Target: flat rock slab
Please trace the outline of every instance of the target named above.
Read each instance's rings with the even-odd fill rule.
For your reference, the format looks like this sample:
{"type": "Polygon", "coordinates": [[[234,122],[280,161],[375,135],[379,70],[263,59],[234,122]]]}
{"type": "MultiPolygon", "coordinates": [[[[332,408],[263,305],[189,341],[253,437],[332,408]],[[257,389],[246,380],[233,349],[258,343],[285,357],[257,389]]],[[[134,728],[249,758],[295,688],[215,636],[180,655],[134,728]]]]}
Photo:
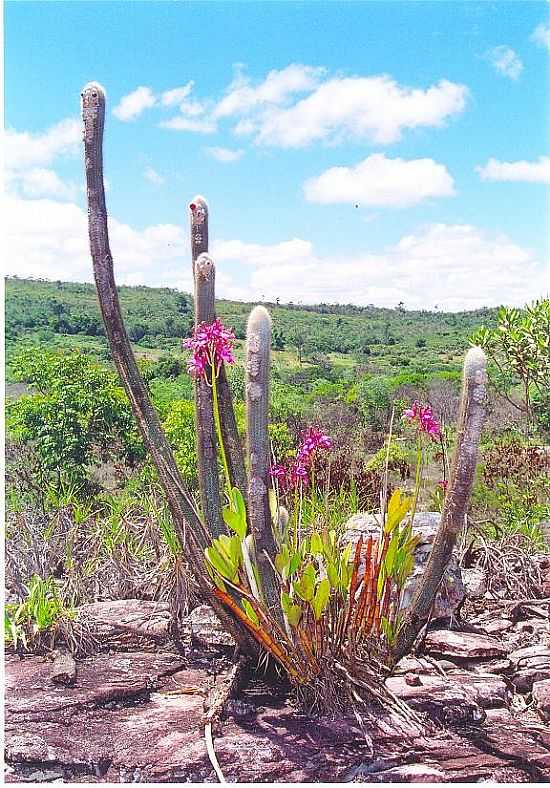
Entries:
{"type": "MultiPolygon", "coordinates": [[[[212,679],[206,669],[181,666],[181,658],[172,653],[132,653],[94,656],[79,663],[75,686],[53,686],[49,679],[51,663],[39,657],[6,660],[7,695],[5,736],[8,783],[29,780],[31,774],[74,782],[208,782],[216,780],[206,752],[203,723],[203,700],[212,679]]],[[[214,745],[220,765],[228,782],[333,782],[360,778],[364,782],[443,782],[493,779],[498,770],[515,770],[539,781],[550,768],[550,735],[544,723],[525,725],[513,719],[506,709],[496,709],[500,715],[482,725],[449,731],[441,728],[426,730],[410,727],[388,716],[381,716],[367,725],[367,735],[359,731],[354,720],[315,719],[299,713],[285,697],[271,695],[267,687],[253,683],[238,701],[232,702],[230,715],[215,734],[214,745]]]]}
{"type": "Polygon", "coordinates": [[[102,650],[114,649],[125,650],[154,649],[156,643],[163,642],[169,639],[170,633],[171,614],[168,605],[164,603],[133,599],[103,601],[82,605],[78,610],[78,622],[82,624],[101,645],[102,650]]]}
{"type": "Polygon", "coordinates": [[[530,691],[534,683],[550,679],[550,648],[542,644],[517,649],[508,655],[513,664],[514,668],[514,672],[511,678],[514,685],[519,692],[525,692],[530,691]]]}
{"type": "Polygon", "coordinates": [[[35,720],[42,720],[47,717],[63,724],[69,724],[77,713],[90,708],[102,706],[110,702],[135,699],[157,687],[162,680],[182,668],[181,658],[174,654],[166,653],[131,652],[129,653],[101,654],[79,662],[75,685],[68,687],[56,686],[51,681],[53,663],[46,658],[33,656],[22,659],[11,657],[6,658],[5,683],[5,706],[6,722],[16,725],[32,724],[35,720]]]}
{"type": "Polygon", "coordinates": [[[423,649],[426,653],[446,657],[462,659],[484,659],[505,656],[508,649],[496,639],[487,635],[477,634],[447,630],[437,630],[428,633],[424,641],[423,649]]]}
{"type": "Polygon", "coordinates": [[[386,683],[389,689],[396,695],[420,710],[428,712],[430,705],[436,700],[444,707],[460,706],[464,701],[469,702],[482,708],[496,708],[508,705],[511,695],[507,682],[499,676],[489,674],[485,675],[473,674],[462,671],[454,671],[446,674],[446,676],[430,674],[426,675],[410,674],[389,678],[386,683]]]}

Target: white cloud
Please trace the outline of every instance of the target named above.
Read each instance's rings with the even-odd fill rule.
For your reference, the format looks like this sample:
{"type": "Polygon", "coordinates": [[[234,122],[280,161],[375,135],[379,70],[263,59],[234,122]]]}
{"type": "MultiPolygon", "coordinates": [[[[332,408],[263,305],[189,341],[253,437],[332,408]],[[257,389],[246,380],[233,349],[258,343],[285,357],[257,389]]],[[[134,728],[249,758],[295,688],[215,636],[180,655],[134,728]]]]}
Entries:
{"type": "MultiPolygon", "coordinates": [[[[393,306],[402,300],[408,308],[432,308],[436,304],[447,310],[470,309],[504,303],[520,305],[548,293],[550,288],[549,265],[544,266],[533,254],[505,235],[494,235],[472,225],[433,224],[416,230],[382,251],[339,255],[319,255],[309,240],[297,238],[273,244],[250,243],[239,240],[218,240],[212,244],[212,253],[217,265],[218,296],[251,300],[264,298],[307,303],[332,302],[393,306]]],[[[73,203],[42,199],[31,200],[8,196],[5,200],[5,254],[7,274],[79,281],[92,281],[86,211],[73,203]]],[[[170,224],[149,226],[139,230],[110,217],[109,228],[117,281],[121,284],[141,284],[177,287],[190,292],[192,285],[191,271],[181,267],[181,259],[188,256],[189,237],[182,227],[170,224]]]]}
{"type": "Polygon", "coordinates": [[[140,86],[133,91],[122,98],[119,103],[113,110],[113,114],[120,120],[125,122],[135,120],[145,110],[155,105],[156,99],[150,87],[140,86]]]}
{"type": "Polygon", "coordinates": [[[550,184],[550,156],[541,156],[538,160],[531,162],[523,160],[512,162],[500,161],[491,157],[486,165],[476,167],[476,170],[480,175],[483,180],[502,181],[531,182],[537,182],[550,184]]]}
{"type": "Polygon", "coordinates": [[[232,163],[238,161],[244,155],[244,150],[240,149],[231,149],[220,147],[209,147],[204,150],[213,158],[220,162],[227,163],[232,163]]]}
{"type": "Polygon", "coordinates": [[[216,126],[215,122],[207,118],[203,119],[195,119],[179,115],[181,116],[176,116],[166,121],[162,121],[159,125],[164,128],[181,131],[188,131],[206,134],[214,133],[216,130],[216,126]]]}
{"type": "MultiPolygon", "coordinates": [[[[46,199],[27,200],[9,196],[3,201],[6,220],[5,249],[8,274],[75,281],[92,281],[93,275],[89,246],[86,211],[73,203],[62,203],[46,199]]],[[[137,230],[110,217],[109,230],[117,280],[118,284],[155,284],[169,286],[180,286],[188,290],[193,286],[190,271],[182,276],[180,261],[188,254],[188,238],[181,227],[174,225],[156,225],[137,230]]]]}
{"type": "Polygon", "coordinates": [[[164,106],[171,106],[176,105],[184,101],[191,91],[195,82],[190,81],[184,86],[165,91],[161,95],[161,104],[164,106]]]}
{"type": "Polygon", "coordinates": [[[145,178],[155,185],[161,185],[165,182],[165,178],[158,173],[153,167],[147,166],[143,174],[145,178]]]}
{"type": "Polygon", "coordinates": [[[270,71],[257,85],[240,69],[223,96],[217,103],[211,98],[199,101],[188,99],[192,84],[163,93],[165,106],[179,103],[180,114],[159,124],[165,128],[202,133],[214,132],[222,120],[233,122],[233,132],[239,136],[252,136],[257,144],[288,148],[303,147],[317,141],[333,144],[349,140],[368,141],[380,144],[389,144],[399,140],[404,130],[417,127],[441,127],[449,118],[464,111],[468,94],[467,86],[443,79],[426,89],[402,86],[388,75],[340,77],[327,78],[327,68],[293,64],[282,69],[270,71]]]}
{"type": "Polygon", "coordinates": [[[50,164],[58,156],[62,154],[74,153],[82,143],[82,125],[77,119],[69,118],[61,121],[42,133],[34,134],[27,132],[18,132],[12,129],[7,129],[5,133],[4,148],[6,167],[10,170],[21,170],[33,167],[42,167],[50,164]]]}
{"type": "Polygon", "coordinates": [[[309,303],[330,302],[393,306],[402,300],[408,308],[433,308],[435,304],[446,310],[472,309],[504,303],[520,305],[549,292],[550,284],[550,266],[540,264],[529,251],[525,250],[503,235],[496,236],[470,225],[434,224],[405,237],[382,253],[322,257],[315,254],[310,242],[299,239],[272,245],[247,244],[240,241],[227,241],[216,243],[213,253],[220,269],[230,264],[235,270],[241,270],[242,263],[253,266],[247,288],[247,300],[265,299],[309,303]]]}
{"type": "Polygon", "coordinates": [[[19,191],[24,195],[30,197],[38,197],[49,196],[69,200],[74,198],[78,192],[78,188],[75,184],[67,183],[60,178],[54,170],[42,168],[34,168],[22,171],[16,174],[12,173],[8,173],[7,181],[15,187],[15,191],[19,191]]]}
{"type": "Polygon", "coordinates": [[[493,48],[486,53],[487,58],[495,70],[502,75],[514,81],[518,80],[523,69],[523,64],[518,54],[510,47],[505,45],[501,45],[493,48]]]}
{"type": "Polygon", "coordinates": [[[296,64],[291,64],[283,69],[270,71],[264,80],[255,87],[251,85],[251,80],[240,71],[229,87],[224,97],[218,104],[215,110],[215,117],[226,117],[247,112],[260,105],[279,105],[284,103],[291,97],[299,93],[308,92],[315,88],[327,69],[296,64]]]}
{"type": "Polygon", "coordinates": [[[550,53],[550,24],[546,23],[540,23],[535,29],[530,37],[531,40],[538,45],[543,47],[550,53]]]}
{"type": "Polygon", "coordinates": [[[454,195],[454,181],[445,166],[429,159],[404,160],[400,158],[388,158],[383,154],[373,154],[353,167],[332,167],[317,177],[309,180],[304,184],[304,192],[307,200],[323,204],[354,203],[371,206],[386,206],[401,207],[414,205],[429,197],[450,196],[454,195]]]}
{"type": "Polygon", "coordinates": [[[239,240],[221,241],[214,242],[212,249],[213,258],[217,261],[233,261],[258,268],[269,267],[275,267],[288,264],[291,260],[296,266],[307,265],[313,258],[313,246],[311,242],[300,239],[293,239],[276,244],[266,245],[243,242],[239,240]]]}
{"type": "Polygon", "coordinates": [[[73,199],[78,191],[78,187],[72,183],[64,182],[50,166],[56,158],[65,155],[74,155],[82,143],[82,132],[81,125],[77,120],[69,118],[61,121],[43,132],[35,134],[8,129],[5,134],[5,182],[8,190],[15,194],[31,197],[48,196],[63,200],[73,199]]]}
{"type": "Polygon", "coordinates": [[[336,143],[349,139],[369,141],[380,144],[390,144],[399,140],[404,129],[423,126],[440,127],[450,117],[463,111],[468,93],[466,86],[444,80],[424,90],[404,87],[387,75],[368,77],[333,78],[321,84],[313,93],[287,108],[270,107],[253,119],[246,118],[243,123],[237,124],[236,132],[242,134],[254,134],[256,143],[287,148],[299,148],[317,141],[336,143]]]}

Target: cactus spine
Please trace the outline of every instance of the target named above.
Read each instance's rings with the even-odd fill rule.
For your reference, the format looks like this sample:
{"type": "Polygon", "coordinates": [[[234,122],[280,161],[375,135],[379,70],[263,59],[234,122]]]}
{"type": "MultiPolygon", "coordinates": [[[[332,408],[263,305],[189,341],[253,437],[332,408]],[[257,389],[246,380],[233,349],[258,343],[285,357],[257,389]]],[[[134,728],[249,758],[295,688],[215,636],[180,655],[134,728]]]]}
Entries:
{"type": "Polygon", "coordinates": [[[463,383],[456,446],[451,469],[450,482],[438,531],[435,538],[429,559],[396,642],[394,652],[396,661],[409,651],[422,627],[427,623],[433,602],[458,536],[466,521],[466,513],[474,478],[482,429],[485,416],[486,396],[486,355],[480,347],[473,347],[466,354],[463,372],[463,383]]]}
{"type": "Polygon", "coordinates": [[[281,619],[279,596],[279,587],[271,562],[276,554],[269,500],[270,445],[268,430],[270,357],[271,347],[271,319],[266,309],[262,306],[257,306],[252,311],[249,317],[247,328],[246,361],[246,392],[247,444],[249,464],[248,505],[250,523],[255,542],[256,555],[266,604],[270,611],[276,618],[281,619]]]}

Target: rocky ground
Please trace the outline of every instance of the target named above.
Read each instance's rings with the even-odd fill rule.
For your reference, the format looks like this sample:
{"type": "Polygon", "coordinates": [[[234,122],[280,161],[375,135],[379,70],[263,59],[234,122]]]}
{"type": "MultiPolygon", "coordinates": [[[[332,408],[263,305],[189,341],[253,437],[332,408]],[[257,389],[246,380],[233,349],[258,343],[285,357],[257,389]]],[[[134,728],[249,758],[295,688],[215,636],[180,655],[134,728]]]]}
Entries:
{"type": "MultiPolygon", "coordinates": [[[[550,782],[550,639],[548,599],[469,602],[467,618],[457,630],[434,625],[417,656],[404,658],[388,684],[392,691],[426,716],[425,727],[406,724],[389,715],[379,716],[361,732],[354,719],[312,719],[296,710],[289,691],[256,677],[228,705],[225,718],[214,730],[214,749],[227,782],[550,782]]],[[[96,653],[74,663],[69,656],[6,656],[6,781],[137,782],[217,782],[217,778],[208,757],[204,732],[204,702],[216,683],[223,679],[231,658],[231,647],[206,607],[197,608],[186,621],[182,640],[175,643],[170,633],[170,614],[165,606],[134,600],[87,605],[79,612],[97,647],[96,653]]]]}

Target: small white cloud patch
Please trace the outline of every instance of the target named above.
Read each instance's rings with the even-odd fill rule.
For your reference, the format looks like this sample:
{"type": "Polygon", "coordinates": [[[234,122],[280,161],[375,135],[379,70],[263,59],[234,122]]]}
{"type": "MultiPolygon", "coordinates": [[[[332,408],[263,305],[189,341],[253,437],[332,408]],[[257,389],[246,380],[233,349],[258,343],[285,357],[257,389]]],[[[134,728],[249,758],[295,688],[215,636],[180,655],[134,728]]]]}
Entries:
{"type": "Polygon", "coordinates": [[[244,153],[244,149],[231,149],[220,147],[210,147],[205,149],[207,154],[218,161],[224,163],[232,163],[241,159],[244,153]]]}
{"type": "Polygon", "coordinates": [[[454,181],[445,166],[429,159],[404,160],[400,158],[389,158],[382,154],[373,154],[353,167],[332,167],[317,177],[309,180],[303,185],[307,201],[325,204],[349,203],[371,206],[403,207],[413,205],[431,197],[452,196],[454,192],[454,181]]]}
{"type": "Polygon", "coordinates": [[[550,184],[550,157],[546,156],[542,156],[537,160],[532,162],[524,160],[510,162],[500,161],[494,158],[490,158],[486,165],[476,167],[476,170],[483,180],[496,181],[506,181],[542,183],[550,184]]]}
{"type": "Polygon", "coordinates": [[[523,69],[523,64],[521,59],[517,53],[510,47],[506,45],[502,45],[493,48],[486,53],[487,58],[497,73],[505,77],[514,81],[518,80],[523,69]]]}
{"type": "Polygon", "coordinates": [[[133,121],[138,117],[147,109],[155,105],[156,99],[150,87],[140,86],[133,91],[122,98],[119,103],[113,110],[113,114],[120,120],[124,122],[133,121]]]}

